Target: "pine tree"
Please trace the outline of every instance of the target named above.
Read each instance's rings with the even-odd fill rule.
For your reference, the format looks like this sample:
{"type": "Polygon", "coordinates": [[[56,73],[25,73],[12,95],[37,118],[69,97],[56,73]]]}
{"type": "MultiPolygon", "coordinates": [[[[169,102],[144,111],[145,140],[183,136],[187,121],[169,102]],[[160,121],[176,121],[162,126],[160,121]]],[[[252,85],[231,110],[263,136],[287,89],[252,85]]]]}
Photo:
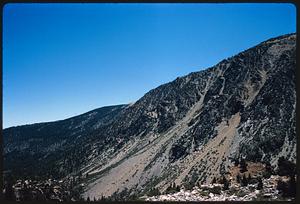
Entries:
{"type": "Polygon", "coordinates": [[[238,166],[239,164],[239,160],[238,159],[234,159],[234,166],[238,166]]]}
{"type": "Polygon", "coordinates": [[[171,191],[172,187],[172,183],[170,186],[169,185],[165,191],[165,194],[167,194],[171,191]]]}
{"type": "Polygon", "coordinates": [[[291,176],[290,177],[288,182],[287,195],[290,197],[296,197],[296,185],[295,176],[293,175],[291,176]]]}
{"type": "Polygon", "coordinates": [[[222,181],[223,185],[223,190],[228,190],[229,188],[229,182],[224,175],[222,180],[224,181],[222,181]]]}
{"type": "Polygon", "coordinates": [[[263,183],[261,177],[259,177],[258,180],[257,190],[262,190],[263,188],[263,183]]]}
{"type": "Polygon", "coordinates": [[[247,186],[248,185],[248,181],[245,175],[246,174],[244,174],[241,182],[242,186],[247,186]]]}
{"type": "Polygon", "coordinates": [[[268,160],[265,164],[265,171],[269,174],[271,175],[274,174],[273,168],[272,167],[269,161],[268,160]]]}
{"type": "Polygon", "coordinates": [[[151,188],[147,195],[150,196],[155,196],[160,195],[160,191],[156,188],[151,188]]]}
{"type": "Polygon", "coordinates": [[[247,171],[247,164],[245,160],[246,159],[241,159],[240,164],[240,172],[243,173],[247,171]]]}
{"type": "Polygon", "coordinates": [[[216,178],[214,177],[211,183],[212,184],[216,183],[216,178]]]}
{"type": "Polygon", "coordinates": [[[237,174],[236,178],[237,182],[237,183],[241,183],[241,178],[240,174],[237,174]]]}
{"type": "Polygon", "coordinates": [[[279,179],[277,182],[277,190],[281,193],[283,197],[287,197],[287,193],[288,185],[286,182],[282,181],[282,179],[279,179]]]}
{"type": "Polygon", "coordinates": [[[174,181],[173,184],[172,189],[176,189],[176,185],[174,181]]]}
{"type": "Polygon", "coordinates": [[[102,194],[101,199],[101,201],[105,201],[106,200],[104,196],[102,194]]]}
{"type": "Polygon", "coordinates": [[[5,188],[5,192],[4,196],[5,200],[10,201],[15,201],[15,197],[14,190],[12,186],[12,182],[10,181],[9,180],[6,184],[5,188]]]}
{"type": "Polygon", "coordinates": [[[247,181],[248,179],[248,183],[251,183],[252,179],[250,172],[248,175],[247,181]]]}
{"type": "Polygon", "coordinates": [[[278,172],[277,172],[279,176],[290,176],[295,175],[296,171],[296,164],[295,164],[283,157],[280,157],[278,160],[278,172]]]}
{"type": "Polygon", "coordinates": [[[31,199],[31,192],[27,185],[25,183],[24,186],[22,190],[23,198],[24,201],[30,201],[31,199]]]}

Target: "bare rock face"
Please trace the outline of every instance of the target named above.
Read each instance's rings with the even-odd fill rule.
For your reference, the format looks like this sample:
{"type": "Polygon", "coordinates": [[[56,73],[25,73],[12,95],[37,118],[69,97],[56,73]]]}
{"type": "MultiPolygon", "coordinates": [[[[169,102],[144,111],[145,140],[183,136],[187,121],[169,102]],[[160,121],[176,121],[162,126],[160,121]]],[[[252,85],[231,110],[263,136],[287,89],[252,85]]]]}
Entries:
{"type": "MultiPolygon", "coordinates": [[[[51,163],[51,167],[59,170],[58,175],[62,178],[67,178],[73,175],[84,175],[84,197],[98,198],[102,196],[121,195],[125,198],[135,195],[145,195],[153,186],[163,191],[173,182],[187,186],[197,183],[208,183],[215,176],[226,173],[233,159],[242,157],[249,161],[271,162],[274,166],[281,155],[296,163],[296,92],[295,88],[296,76],[296,34],[290,34],[268,40],[254,47],[225,60],[210,68],[199,72],[195,72],[158,87],[150,91],[133,104],[113,107],[99,117],[94,117],[93,122],[88,122],[82,117],[78,117],[80,126],[76,123],[65,123],[58,121],[56,126],[51,123],[17,127],[4,130],[4,168],[14,171],[20,167],[26,167],[25,163],[36,157],[36,162],[51,163]],[[17,160],[21,157],[23,150],[32,151],[32,147],[37,147],[34,152],[23,155],[24,160],[18,162],[18,165],[10,165],[12,159],[17,160]],[[52,143],[45,143],[46,140],[55,140],[66,143],[54,147],[52,143]],[[51,129],[40,136],[39,129],[47,127],[51,129]],[[32,146],[29,141],[35,138],[40,139],[34,143],[38,146],[32,146]]],[[[50,172],[45,169],[38,175],[44,175],[50,172]]]]}

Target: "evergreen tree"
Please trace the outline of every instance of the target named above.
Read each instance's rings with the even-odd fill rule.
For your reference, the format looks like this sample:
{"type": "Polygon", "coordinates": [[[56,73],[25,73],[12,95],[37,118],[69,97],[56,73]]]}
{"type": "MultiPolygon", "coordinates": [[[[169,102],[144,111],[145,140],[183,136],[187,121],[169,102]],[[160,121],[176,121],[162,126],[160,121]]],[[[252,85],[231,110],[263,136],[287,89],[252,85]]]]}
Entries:
{"type": "Polygon", "coordinates": [[[239,164],[239,160],[238,159],[234,159],[234,166],[238,166],[239,164]]]}
{"type": "Polygon", "coordinates": [[[250,172],[248,175],[247,181],[248,179],[248,183],[251,183],[252,179],[250,172]]]}
{"type": "MultiPolygon", "coordinates": [[[[160,195],[160,191],[156,188],[151,188],[147,195],[150,196],[155,196],[160,195]]],[[[171,187],[174,185],[170,186],[171,187]]]]}
{"type": "Polygon", "coordinates": [[[241,183],[241,178],[240,174],[237,174],[236,178],[237,182],[237,183],[241,183]]]}
{"type": "Polygon", "coordinates": [[[291,162],[285,158],[284,157],[280,157],[278,160],[278,172],[277,172],[279,176],[290,176],[295,175],[296,171],[296,164],[295,164],[291,162]]]}
{"type": "Polygon", "coordinates": [[[10,181],[8,181],[5,186],[5,192],[4,196],[5,200],[10,201],[15,201],[15,195],[14,190],[12,186],[12,182],[10,181]]]}
{"type": "Polygon", "coordinates": [[[247,186],[248,185],[248,181],[245,175],[246,174],[244,174],[241,181],[241,185],[243,186],[247,186]]]}
{"type": "Polygon", "coordinates": [[[100,200],[103,201],[105,201],[106,200],[104,196],[102,195],[100,200]]]}
{"type": "Polygon", "coordinates": [[[165,192],[165,194],[168,194],[172,189],[172,184],[169,186],[168,186],[165,192]]]}
{"type": "Polygon", "coordinates": [[[176,185],[174,181],[173,184],[172,189],[176,189],[176,185]]]}
{"type": "Polygon", "coordinates": [[[282,181],[282,179],[279,179],[277,182],[277,190],[281,193],[283,197],[287,197],[287,192],[288,186],[286,182],[282,181]]]}
{"type": "Polygon", "coordinates": [[[296,197],[296,185],[295,176],[291,175],[293,176],[290,176],[288,183],[287,194],[289,197],[296,197]]]}
{"type": "Polygon", "coordinates": [[[243,173],[247,171],[247,164],[245,160],[246,159],[241,159],[240,164],[240,172],[243,173]]]}
{"type": "Polygon", "coordinates": [[[216,182],[216,178],[214,177],[211,183],[211,184],[215,184],[216,182]]]}
{"type": "Polygon", "coordinates": [[[24,186],[22,190],[23,197],[23,201],[30,201],[31,199],[31,192],[27,185],[25,183],[24,186]]]}
{"type": "Polygon", "coordinates": [[[263,183],[261,177],[259,177],[258,180],[257,190],[262,190],[263,188],[263,183]]]}
{"type": "Polygon", "coordinates": [[[265,164],[265,171],[270,175],[274,174],[274,171],[269,161],[268,160],[265,164]]]}
{"type": "Polygon", "coordinates": [[[223,190],[228,190],[229,188],[229,182],[224,175],[222,180],[223,186],[223,190]]]}

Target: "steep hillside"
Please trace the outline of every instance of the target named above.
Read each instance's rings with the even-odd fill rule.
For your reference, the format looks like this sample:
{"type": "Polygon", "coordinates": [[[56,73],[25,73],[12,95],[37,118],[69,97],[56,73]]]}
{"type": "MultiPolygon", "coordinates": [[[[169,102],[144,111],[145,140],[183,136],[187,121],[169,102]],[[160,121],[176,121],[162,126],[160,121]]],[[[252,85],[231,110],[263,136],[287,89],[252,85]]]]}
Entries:
{"type": "MultiPolygon", "coordinates": [[[[241,157],[254,162],[270,162],[274,167],[279,157],[284,156],[295,163],[296,159],[296,122],[295,115],[296,103],[295,78],[296,62],[296,34],[290,34],[271,39],[227,59],[208,69],[199,72],[195,72],[158,87],[150,91],[133,104],[117,107],[109,111],[108,117],[101,116],[103,123],[98,126],[99,117],[78,130],[73,125],[66,137],[65,129],[52,127],[44,132],[47,136],[43,135],[38,132],[43,123],[31,126],[30,132],[35,132],[36,136],[26,133],[26,127],[11,128],[4,131],[5,142],[5,162],[7,169],[11,169],[9,162],[20,161],[19,165],[27,166],[15,155],[20,155],[22,148],[27,149],[30,156],[33,146],[25,145],[32,139],[48,137],[49,131],[57,131],[52,138],[61,137],[54,149],[51,143],[38,142],[43,148],[39,146],[35,154],[38,162],[52,163],[55,167],[59,167],[59,174],[66,179],[72,175],[83,175],[84,197],[97,198],[121,193],[124,198],[136,195],[144,195],[154,186],[163,192],[173,181],[178,185],[191,185],[210,182],[213,177],[226,173],[233,160],[241,157]],[[43,158],[40,152],[44,148],[45,152],[50,151],[52,156],[43,158]],[[22,134],[23,143],[18,143],[18,130],[22,134]],[[68,146],[61,145],[65,138],[70,138],[68,146]],[[76,136],[71,136],[75,130],[79,131],[76,136]],[[74,168],[69,168],[72,160],[74,168]]],[[[44,168],[39,174],[47,172],[44,168]]],[[[71,127],[69,122],[65,127],[71,127]]]]}
{"type": "Polygon", "coordinates": [[[122,148],[117,150],[112,149],[113,154],[109,162],[102,165],[95,163],[93,169],[84,169],[90,175],[85,195],[92,197],[107,196],[124,190],[142,194],[154,186],[164,191],[173,180],[178,184],[191,184],[199,182],[209,182],[215,176],[227,172],[227,167],[231,162],[230,158],[246,157],[249,161],[270,161],[274,166],[279,155],[284,155],[295,162],[296,137],[295,128],[295,104],[296,100],[295,83],[295,35],[287,35],[264,42],[231,58],[224,60],[215,66],[206,70],[190,74],[186,76],[152,90],[134,104],[126,109],[126,114],[122,114],[112,125],[109,133],[121,139],[122,148]]]}
{"type": "Polygon", "coordinates": [[[17,177],[24,177],[28,176],[32,177],[39,176],[46,178],[51,174],[55,177],[60,177],[66,174],[74,171],[79,164],[75,164],[77,157],[81,157],[80,152],[85,150],[79,147],[84,144],[82,141],[88,141],[91,137],[90,133],[96,129],[109,125],[126,105],[120,105],[116,106],[109,106],[93,110],[81,115],[64,120],[53,122],[40,123],[29,125],[20,126],[8,128],[3,131],[4,167],[4,171],[10,170],[17,177]],[[61,166],[62,161],[68,165],[61,166]]]}

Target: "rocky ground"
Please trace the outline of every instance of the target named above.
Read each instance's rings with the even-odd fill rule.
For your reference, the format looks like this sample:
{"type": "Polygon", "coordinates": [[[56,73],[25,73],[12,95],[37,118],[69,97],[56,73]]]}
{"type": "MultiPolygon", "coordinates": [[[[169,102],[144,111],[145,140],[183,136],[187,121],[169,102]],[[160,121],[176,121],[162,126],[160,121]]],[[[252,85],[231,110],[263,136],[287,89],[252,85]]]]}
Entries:
{"type": "Polygon", "coordinates": [[[263,190],[257,190],[257,184],[250,184],[244,187],[237,183],[231,185],[228,190],[222,190],[224,184],[218,184],[200,185],[199,187],[195,187],[191,190],[186,190],[182,189],[178,192],[170,194],[161,195],[149,197],[141,197],[146,201],[250,201],[261,200],[268,201],[277,200],[275,201],[282,200],[289,201],[293,198],[283,198],[280,193],[277,189],[277,181],[280,179],[286,179],[279,176],[272,176],[267,179],[263,179],[263,190]]]}
{"type": "Polygon", "coordinates": [[[82,184],[77,185],[79,182],[74,179],[67,181],[53,179],[39,180],[40,181],[34,180],[23,180],[19,179],[14,184],[9,187],[7,186],[3,189],[3,193],[7,200],[20,201],[54,201],[58,202],[67,201],[75,201],[80,200],[80,188],[83,187],[82,184]]]}

